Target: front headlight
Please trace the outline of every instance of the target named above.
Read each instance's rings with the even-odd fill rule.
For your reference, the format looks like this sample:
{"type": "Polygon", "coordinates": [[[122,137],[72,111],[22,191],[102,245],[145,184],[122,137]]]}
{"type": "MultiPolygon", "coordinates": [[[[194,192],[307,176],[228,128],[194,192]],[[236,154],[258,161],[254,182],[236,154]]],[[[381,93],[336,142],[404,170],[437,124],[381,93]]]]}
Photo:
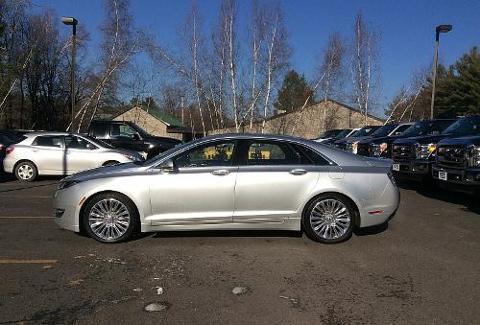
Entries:
{"type": "Polygon", "coordinates": [[[82,181],[76,180],[64,180],[60,182],[58,186],[58,190],[62,190],[73,186],[81,182],[82,181]]]}
{"type": "Polygon", "coordinates": [[[360,141],[356,141],[352,143],[351,146],[351,151],[353,154],[357,154],[358,148],[358,142],[360,141]]]}
{"type": "Polygon", "coordinates": [[[478,146],[473,146],[470,152],[471,154],[471,161],[473,166],[478,167],[480,166],[480,147],[478,146]]]}
{"type": "Polygon", "coordinates": [[[417,142],[416,147],[416,158],[419,159],[427,159],[435,155],[436,149],[436,145],[435,143],[425,144],[418,144],[417,142]]]}
{"type": "Polygon", "coordinates": [[[388,143],[382,143],[380,144],[372,144],[371,147],[371,151],[374,157],[380,157],[386,153],[388,148],[388,143]]]}
{"type": "Polygon", "coordinates": [[[123,154],[124,157],[132,161],[140,161],[141,159],[141,158],[132,154],[123,154]]]}

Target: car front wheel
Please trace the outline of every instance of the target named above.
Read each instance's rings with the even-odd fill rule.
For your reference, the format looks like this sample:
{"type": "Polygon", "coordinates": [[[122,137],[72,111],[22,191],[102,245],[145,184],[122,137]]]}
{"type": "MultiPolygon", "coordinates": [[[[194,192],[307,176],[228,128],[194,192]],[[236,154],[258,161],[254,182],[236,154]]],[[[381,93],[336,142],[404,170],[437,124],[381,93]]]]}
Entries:
{"type": "Polygon", "coordinates": [[[352,234],[354,222],[355,210],[353,204],[347,199],[340,195],[334,194],[325,194],[314,199],[307,208],[303,216],[303,224],[304,230],[309,237],[316,241],[326,243],[337,243],[348,239],[352,234]]]}
{"type": "Polygon", "coordinates": [[[106,193],[97,195],[88,201],[83,211],[83,227],[91,237],[98,241],[106,243],[112,243],[124,241],[130,238],[134,232],[138,224],[138,213],[133,203],[125,196],[115,193],[106,193]]]}

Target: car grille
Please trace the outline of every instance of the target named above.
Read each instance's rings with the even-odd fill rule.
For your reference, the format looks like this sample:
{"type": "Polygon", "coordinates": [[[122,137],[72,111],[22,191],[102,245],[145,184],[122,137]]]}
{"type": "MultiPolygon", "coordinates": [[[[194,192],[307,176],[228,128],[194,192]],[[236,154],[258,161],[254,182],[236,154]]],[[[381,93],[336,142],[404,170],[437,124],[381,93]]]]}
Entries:
{"type": "Polygon", "coordinates": [[[412,145],[393,145],[392,155],[392,159],[395,161],[406,161],[411,160],[416,158],[415,149],[416,148],[412,145]]]}
{"type": "Polygon", "coordinates": [[[468,162],[467,151],[465,147],[461,146],[440,146],[437,149],[437,165],[441,166],[453,168],[462,168],[466,167],[468,162]]]}
{"type": "Polygon", "coordinates": [[[370,156],[369,144],[365,143],[358,143],[357,146],[357,154],[359,155],[366,156],[370,156]]]}

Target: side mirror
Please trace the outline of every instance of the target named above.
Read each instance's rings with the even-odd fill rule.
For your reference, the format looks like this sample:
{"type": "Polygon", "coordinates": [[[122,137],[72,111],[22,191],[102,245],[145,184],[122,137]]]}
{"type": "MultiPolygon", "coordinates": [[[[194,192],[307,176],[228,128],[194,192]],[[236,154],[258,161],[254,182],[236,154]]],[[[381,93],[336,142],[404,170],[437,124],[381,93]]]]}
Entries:
{"type": "Polygon", "coordinates": [[[174,164],[172,160],[170,159],[166,161],[165,161],[159,166],[159,170],[163,173],[170,173],[174,171],[174,164]]]}

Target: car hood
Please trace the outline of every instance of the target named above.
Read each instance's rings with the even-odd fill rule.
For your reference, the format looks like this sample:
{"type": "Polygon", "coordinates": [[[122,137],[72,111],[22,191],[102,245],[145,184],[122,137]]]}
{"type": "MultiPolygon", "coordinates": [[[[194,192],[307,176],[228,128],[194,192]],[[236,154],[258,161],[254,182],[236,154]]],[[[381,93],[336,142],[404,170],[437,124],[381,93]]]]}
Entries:
{"type": "Polygon", "coordinates": [[[371,137],[367,139],[360,141],[361,144],[368,144],[366,143],[377,144],[385,143],[389,144],[398,139],[403,137],[401,135],[398,135],[394,136],[376,137],[371,137]]]}
{"type": "Polygon", "coordinates": [[[446,138],[439,142],[439,145],[462,145],[467,146],[474,145],[479,146],[480,144],[480,136],[476,135],[478,136],[469,136],[454,138],[446,138]]]}
{"type": "Polygon", "coordinates": [[[350,137],[342,139],[335,141],[336,144],[340,144],[353,143],[357,141],[362,141],[362,140],[370,138],[370,136],[364,136],[360,137],[350,137]]]}
{"type": "Polygon", "coordinates": [[[147,167],[140,166],[134,163],[125,163],[116,165],[112,166],[102,167],[80,172],[64,178],[64,181],[85,181],[93,179],[111,177],[126,175],[130,175],[140,173],[144,171],[147,167]]]}
{"type": "Polygon", "coordinates": [[[444,135],[427,135],[425,136],[421,136],[406,138],[398,139],[394,141],[395,146],[396,145],[413,145],[417,143],[422,144],[438,143],[438,142],[447,137],[444,135]]]}

